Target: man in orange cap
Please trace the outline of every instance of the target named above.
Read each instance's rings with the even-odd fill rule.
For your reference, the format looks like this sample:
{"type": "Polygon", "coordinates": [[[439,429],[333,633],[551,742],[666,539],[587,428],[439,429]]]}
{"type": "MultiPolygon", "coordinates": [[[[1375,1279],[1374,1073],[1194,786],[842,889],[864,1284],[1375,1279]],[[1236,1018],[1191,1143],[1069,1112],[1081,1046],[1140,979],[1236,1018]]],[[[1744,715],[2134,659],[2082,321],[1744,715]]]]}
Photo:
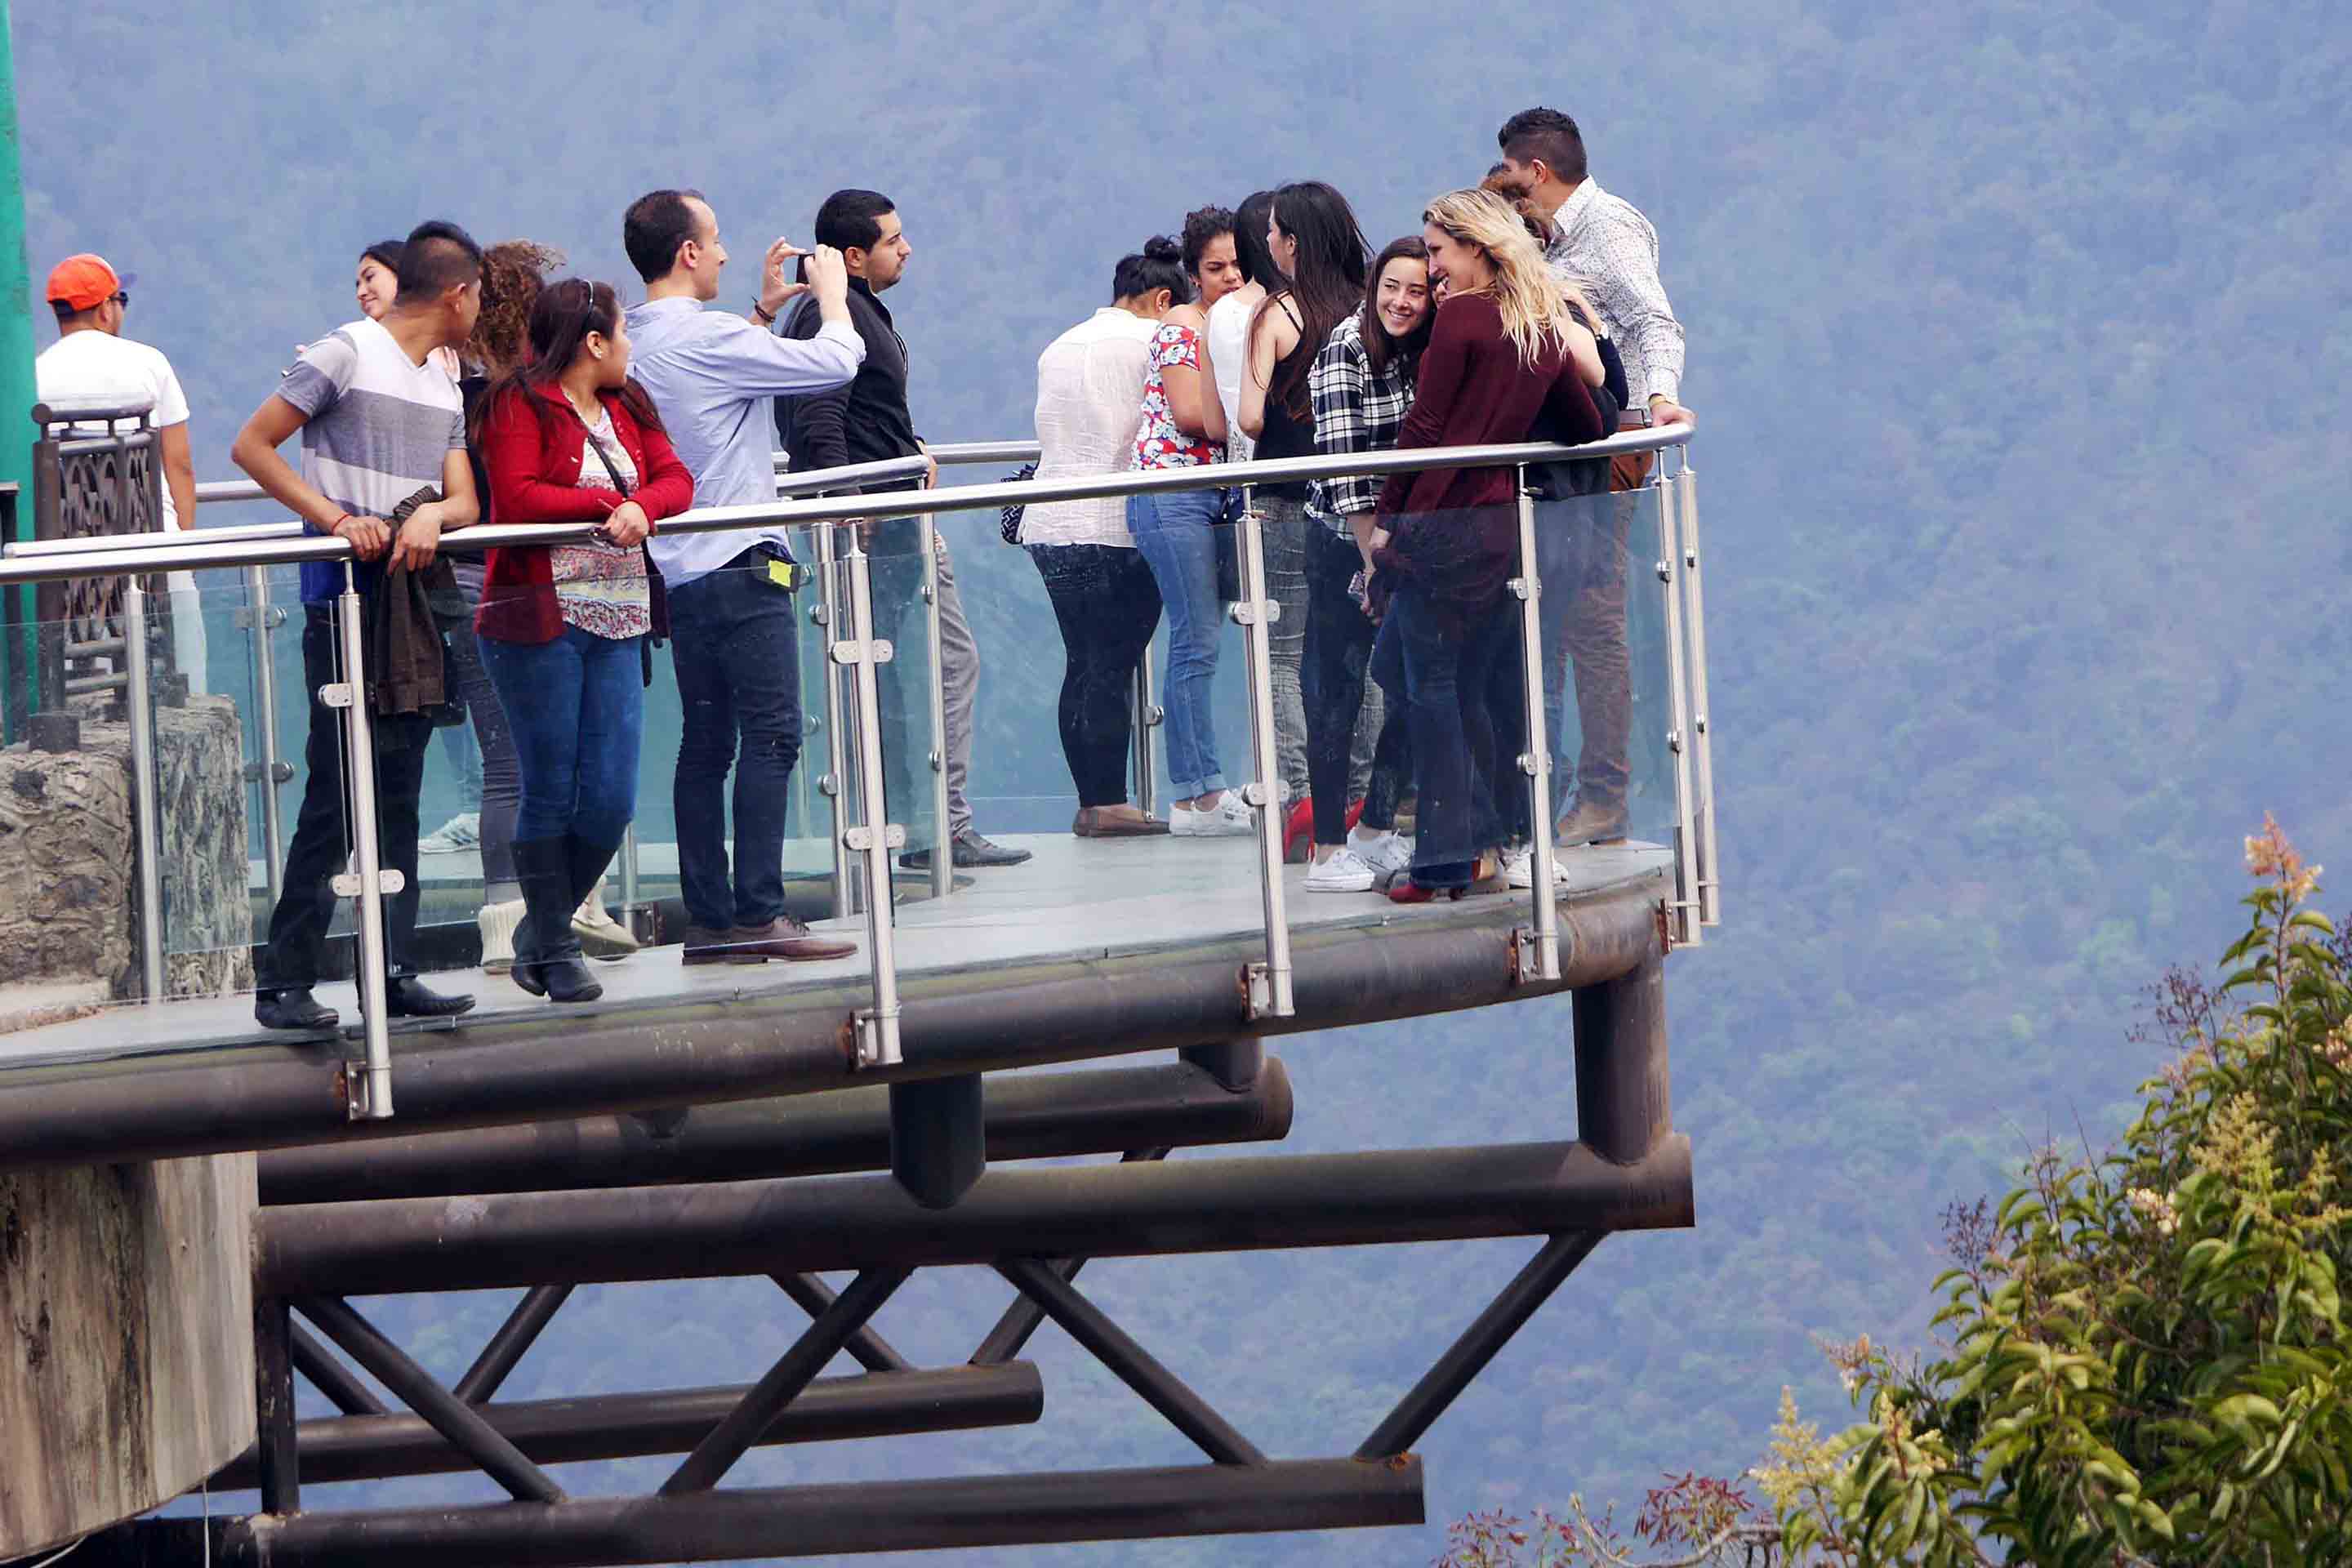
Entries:
{"type": "MultiPolygon", "coordinates": [[[[187,402],[171,364],[160,350],[121,336],[132,279],[122,277],[101,257],[85,252],[66,258],[50,272],[45,294],[57,318],[60,339],[35,359],[37,398],[58,411],[73,405],[148,409],[158,434],[163,479],[161,527],[167,531],[194,526],[195,496],[187,402]]],[[[167,582],[175,597],[173,625],[175,662],[195,693],[205,690],[203,626],[191,573],[173,573],[167,582]]]]}

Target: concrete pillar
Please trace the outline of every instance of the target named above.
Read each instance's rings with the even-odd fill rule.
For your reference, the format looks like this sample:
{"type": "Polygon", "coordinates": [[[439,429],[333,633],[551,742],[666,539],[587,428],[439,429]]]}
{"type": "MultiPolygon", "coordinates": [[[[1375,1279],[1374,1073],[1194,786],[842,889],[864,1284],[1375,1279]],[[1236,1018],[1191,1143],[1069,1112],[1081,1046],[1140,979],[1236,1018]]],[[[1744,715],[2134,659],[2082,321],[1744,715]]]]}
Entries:
{"type": "Polygon", "coordinates": [[[0,1173],[0,1560],[37,1552],[152,1508],[194,1487],[252,1444],[256,1426],[251,1281],[252,1222],[257,1200],[254,1156],[245,1153],[142,1163],[0,1173]]]}

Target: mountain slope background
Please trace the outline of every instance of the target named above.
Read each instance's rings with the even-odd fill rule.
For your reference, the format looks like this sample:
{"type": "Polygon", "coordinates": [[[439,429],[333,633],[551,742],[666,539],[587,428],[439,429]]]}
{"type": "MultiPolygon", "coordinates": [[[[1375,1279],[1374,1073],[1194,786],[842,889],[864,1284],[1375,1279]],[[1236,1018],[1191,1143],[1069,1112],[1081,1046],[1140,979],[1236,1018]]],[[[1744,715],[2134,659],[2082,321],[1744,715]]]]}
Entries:
{"type": "MultiPolygon", "coordinates": [[[[1941,1204],[1995,1187],[2033,1142],[2109,1133],[2148,1058],[2125,1036],[2137,989],[2169,960],[2210,955],[2233,931],[2238,837],[2271,808],[2326,863],[2350,830],[2342,719],[2352,221],[2352,26],[2326,4],[1665,4],[1591,16],[1457,14],[1375,0],[1341,14],[1223,5],[804,5],[790,16],[711,4],[252,5],[163,14],[100,0],[16,13],[33,273],[84,247],[140,273],[130,331],[171,353],[194,405],[200,478],[228,478],[227,441],[297,342],[348,318],[357,250],[429,215],[562,246],[578,269],[627,284],[618,214],[643,189],[677,183],[709,192],[736,256],[723,305],[745,303],[767,237],[801,237],[827,189],[870,184],[898,199],[917,255],[891,304],[916,354],[919,420],[946,440],[1026,436],[1035,352],[1101,300],[1113,260],[1194,206],[1289,178],[1325,177],[1349,194],[1374,244],[1414,227],[1424,199],[1482,174],[1505,114],[1540,100],[1580,117],[1600,180],[1651,215],[1691,348],[1685,398],[1698,411],[1727,926],[1672,971],[1676,1120],[1696,1145],[1699,1229],[1610,1240],[1430,1436],[1427,1531],[967,1553],[985,1564],[1412,1563],[1435,1554],[1443,1520],[1490,1504],[1627,1500],[1667,1467],[1733,1471],[1754,1457],[1781,1384],[1832,1416],[1841,1405],[1812,1336],[1920,1332],[1941,1204]]],[[[1526,1255],[1491,1245],[1093,1265],[1087,1289],[1271,1453],[1345,1453],[1526,1255]]],[[[1547,1005],[1290,1040],[1300,1151],[1556,1136],[1573,1122],[1566,1007],[1547,1005]]],[[[509,1384],[517,1398],[756,1378],[800,1321],[771,1286],[739,1283],[584,1291],[509,1384]]],[[[1046,1423],[1013,1432],[756,1453],[740,1482],[1184,1461],[1183,1443],[1049,1328],[1046,1423]]],[[[978,785],[1002,820],[1068,790],[1051,736],[1058,655],[1034,573],[974,518],[949,524],[987,664],[978,785]]],[[[990,1276],[920,1275],[878,1321],[917,1359],[961,1359],[1005,1298],[990,1276]]],[[[387,1328],[454,1373],[505,1310],[504,1293],[378,1303],[387,1328]]],[[[654,1461],[564,1471],[577,1490],[645,1488],[665,1472],[654,1461]]],[[[451,1495],[438,1480],[365,1489],[364,1501],[451,1495]]]]}

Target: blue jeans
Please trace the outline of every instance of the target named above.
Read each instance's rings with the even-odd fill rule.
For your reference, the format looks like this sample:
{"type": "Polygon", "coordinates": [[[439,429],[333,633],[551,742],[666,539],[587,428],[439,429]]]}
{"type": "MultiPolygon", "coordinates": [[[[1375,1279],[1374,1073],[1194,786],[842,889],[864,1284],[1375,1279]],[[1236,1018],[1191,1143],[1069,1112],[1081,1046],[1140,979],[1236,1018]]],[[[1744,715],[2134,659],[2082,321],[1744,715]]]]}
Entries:
{"type": "Polygon", "coordinates": [[[791,773],[799,757],[803,731],[796,625],[792,592],[774,583],[766,570],[770,557],[756,545],[717,571],[668,589],[673,665],[682,707],[682,733],[673,787],[682,896],[691,923],[709,930],[765,925],[786,912],[782,863],[791,773]],[[732,792],[733,863],[730,876],[726,783],[731,767],[736,774],[732,792]]]}
{"type": "Polygon", "coordinates": [[[1515,618],[1499,607],[1457,632],[1446,630],[1421,594],[1408,583],[1392,596],[1372,654],[1372,673],[1392,699],[1405,705],[1419,795],[1412,879],[1419,885],[1441,889],[1468,885],[1480,853],[1501,843],[1508,832],[1496,805],[1496,728],[1492,710],[1498,667],[1518,651],[1515,618]]]}
{"type": "Polygon", "coordinates": [[[1212,694],[1224,609],[1217,595],[1215,527],[1222,525],[1225,493],[1218,489],[1129,496],[1127,505],[1128,526],[1158,585],[1170,628],[1170,651],[1162,685],[1163,740],[1171,784],[1178,799],[1188,799],[1227,787],[1217,759],[1212,694]]]}
{"type": "Polygon", "coordinates": [[[544,644],[508,642],[487,637],[478,638],[480,653],[509,723],[520,764],[522,792],[515,837],[527,843],[574,837],[594,847],[617,846],[634,816],[642,731],[643,700],[641,638],[606,638],[568,625],[559,637],[544,644]]]}

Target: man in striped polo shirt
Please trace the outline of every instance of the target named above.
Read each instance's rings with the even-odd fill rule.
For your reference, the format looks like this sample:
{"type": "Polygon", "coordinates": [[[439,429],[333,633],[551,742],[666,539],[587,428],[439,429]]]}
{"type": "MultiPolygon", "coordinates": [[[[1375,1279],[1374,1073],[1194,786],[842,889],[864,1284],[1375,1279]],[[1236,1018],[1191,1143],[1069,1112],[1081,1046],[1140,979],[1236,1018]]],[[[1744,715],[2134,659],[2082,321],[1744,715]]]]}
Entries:
{"type": "MultiPolygon", "coordinates": [[[[344,538],[359,558],[353,579],[362,595],[373,594],[388,564],[418,571],[432,563],[442,531],[476,521],[478,507],[467,458],[458,387],[430,355],[467,342],[480,310],[481,248],[459,226],[428,221],[410,234],[399,267],[395,305],[381,321],[357,320],[310,346],[237,436],[232,458],[269,496],[292,510],[311,532],[344,538]],[[389,520],[410,497],[429,487],[442,498],[414,508],[396,526],[389,520]],[[299,430],[303,467],[298,474],[277,449],[299,430]]],[[[334,902],[331,879],[344,864],[348,846],[340,716],[317,700],[320,689],[340,679],[331,603],[342,589],[342,563],[302,563],[304,673],[311,696],[307,784],[257,978],[256,1019],[268,1028],[331,1029],[340,1017],[313,996],[334,902]]],[[[472,1008],[473,997],[438,995],[417,980],[408,963],[418,906],[418,809],[431,721],[415,714],[376,718],[373,731],[381,864],[403,874],[404,889],[386,901],[387,1011],[394,1016],[454,1016],[472,1008]]]]}

